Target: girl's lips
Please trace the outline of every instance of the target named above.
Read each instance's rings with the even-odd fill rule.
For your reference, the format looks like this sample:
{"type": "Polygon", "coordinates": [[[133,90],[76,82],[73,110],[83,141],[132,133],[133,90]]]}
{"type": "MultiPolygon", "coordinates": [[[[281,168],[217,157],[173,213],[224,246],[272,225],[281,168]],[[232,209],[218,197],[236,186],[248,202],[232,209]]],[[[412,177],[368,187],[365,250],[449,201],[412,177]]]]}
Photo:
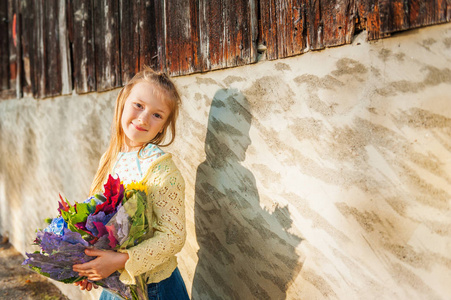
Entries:
{"type": "Polygon", "coordinates": [[[132,123],[132,124],[135,128],[136,129],[139,131],[147,131],[147,130],[139,126],[132,123]]]}

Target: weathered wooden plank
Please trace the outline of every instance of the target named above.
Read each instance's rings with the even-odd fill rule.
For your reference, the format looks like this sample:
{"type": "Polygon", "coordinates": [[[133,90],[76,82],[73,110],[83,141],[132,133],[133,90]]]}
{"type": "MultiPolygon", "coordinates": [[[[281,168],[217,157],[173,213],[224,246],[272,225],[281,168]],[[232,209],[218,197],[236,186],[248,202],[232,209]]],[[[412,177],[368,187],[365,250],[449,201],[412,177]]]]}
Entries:
{"type": "Polygon", "coordinates": [[[39,93],[44,97],[58,96],[61,92],[62,84],[60,72],[61,68],[58,27],[58,0],[45,0],[43,3],[43,27],[42,34],[43,32],[43,43],[42,54],[44,59],[43,64],[42,74],[44,74],[44,90],[39,93]]]}
{"type": "MultiPolygon", "coordinates": [[[[65,13],[65,2],[60,0],[54,0],[42,1],[31,2],[27,1],[22,1],[21,6],[24,30],[23,43],[19,49],[23,49],[23,54],[25,81],[31,85],[31,92],[35,98],[41,98],[61,95],[63,91],[63,73],[66,78],[64,82],[65,86],[65,92],[69,93],[72,89],[70,85],[70,67],[67,54],[67,35],[65,35],[66,18],[65,13]],[[65,59],[64,64],[64,72],[63,67],[62,56],[65,59]]],[[[24,91],[30,92],[26,84],[24,91]]]]}
{"type": "Polygon", "coordinates": [[[276,59],[301,54],[307,48],[319,49],[323,48],[323,33],[324,27],[321,10],[321,2],[317,1],[316,2],[305,0],[262,0],[260,3],[260,30],[259,34],[262,38],[261,43],[267,47],[266,53],[267,59],[276,59]]]}
{"type": "Polygon", "coordinates": [[[448,13],[450,4],[444,0],[425,1],[413,0],[396,0],[392,1],[384,0],[356,0],[314,1],[260,0],[259,42],[267,47],[266,55],[268,59],[275,59],[302,53],[306,48],[314,50],[330,46],[337,46],[351,42],[355,31],[356,23],[360,30],[366,29],[370,40],[386,37],[392,33],[412,28],[445,22],[449,19],[448,13]]]}
{"type": "Polygon", "coordinates": [[[200,17],[200,38],[202,62],[202,70],[204,71],[236,66],[254,62],[256,61],[256,40],[255,31],[253,27],[257,26],[255,11],[255,5],[253,1],[245,0],[236,1],[228,0],[199,0],[200,9],[199,13],[200,17]]]}
{"type": "MultiPolygon", "coordinates": [[[[31,66],[34,62],[34,52],[29,49],[34,48],[33,37],[35,34],[34,30],[23,30],[22,33],[21,38],[23,69],[23,94],[27,96],[33,96],[32,72],[34,72],[31,66]]],[[[34,10],[33,12],[34,3],[28,3],[25,1],[21,1],[20,5],[22,26],[24,28],[31,28],[28,26],[35,26],[34,21],[34,10]]]]}
{"type": "Polygon", "coordinates": [[[337,0],[333,1],[322,1],[321,13],[324,26],[324,46],[333,46],[342,45],[347,43],[351,43],[355,28],[355,23],[356,13],[354,0],[337,0]]]}
{"type": "Polygon", "coordinates": [[[448,9],[451,9],[451,2],[444,0],[423,1],[417,0],[410,0],[408,4],[409,27],[412,28],[429,25],[435,24],[443,22],[449,21],[449,17],[447,14],[448,9]]]}
{"type": "Polygon", "coordinates": [[[35,44],[33,45],[37,48],[31,48],[31,50],[35,52],[35,62],[34,66],[35,70],[34,75],[34,84],[36,88],[35,90],[34,97],[39,98],[43,98],[45,94],[45,83],[47,80],[46,68],[45,64],[46,58],[44,39],[45,34],[45,30],[44,26],[45,22],[45,15],[44,4],[45,0],[37,0],[35,7],[35,18],[37,33],[34,38],[35,44]]]}
{"type": "Polygon", "coordinates": [[[405,30],[450,21],[451,2],[446,0],[433,0],[429,1],[411,0],[356,0],[356,4],[360,19],[360,26],[368,31],[368,39],[373,40],[386,37],[393,33],[405,30]]]}
{"type": "Polygon", "coordinates": [[[386,34],[397,31],[405,30],[405,29],[409,28],[408,20],[406,11],[408,8],[404,0],[379,0],[380,17],[381,21],[380,28],[381,33],[386,34]]]}
{"type": "Polygon", "coordinates": [[[96,89],[96,73],[95,54],[93,21],[94,23],[93,0],[73,0],[69,2],[68,24],[69,28],[69,39],[72,51],[73,74],[74,86],[75,91],[79,94],[95,91],[96,89]]]}
{"type": "Polygon", "coordinates": [[[297,0],[295,1],[280,1],[280,3],[285,2],[283,6],[281,4],[278,8],[277,26],[278,38],[279,58],[296,55],[302,53],[307,46],[307,17],[308,9],[307,1],[303,0],[297,0]]]}
{"type": "Polygon", "coordinates": [[[1,1],[0,4],[0,91],[5,91],[9,90],[10,85],[9,84],[10,75],[9,68],[9,41],[10,43],[8,23],[9,22],[7,1],[1,1]]]}
{"type": "Polygon", "coordinates": [[[142,13],[140,16],[140,25],[139,29],[140,35],[140,67],[146,65],[151,67],[157,71],[166,71],[166,42],[165,25],[166,21],[165,10],[165,1],[143,1],[142,5],[142,13]]]}
{"type": "Polygon", "coordinates": [[[8,55],[7,59],[8,69],[7,71],[9,75],[7,78],[8,82],[8,88],[3,94],[6,98],[10,98],[19,97],[21,93],[19,70],[19,63],[20,53],[17,46],[20,41],[20,16],[18,4],[20,4],[15,0],[8,0],[6,10],[7,8],[7,17],[8,23],[6,32],[8,43],[8,49],[7,51],[8,55]]]}
{"type": "Polygon", "coordinates": [[[130,80],[139,70],[139,51],[140,47],[139,30],[139,25],[141,6],[141,0],[120,0],[119,6],[120,16],[120,36],[121,52],[120,56],[121,60],[121,76],[124,84],[130,80]]]}
{"type": "Polygon", "coordinates": [[[356,4],[358,15],[357,25],[361,31],[367,29],[368,39],[373,40],[380,38],[380,15],[379,11],[378,0],[356,0],[356,4]]]}
{"type": "Polygon", "coordinates": [[[252,63],[252,62],[256,61],[256,57],[253,57],[254,42],[254,38],[252,35],[252,19],[255,19],[251,5],[251,1],[247,0],[237,1],[228,0],[225,4],[224,9],[226,19],[224,23],[225,27],[225,39],[226,45],[225,58],[227,67],[236,66],[252,63]]]}
{"type": "Polygon", "coordinates": [[[18,0],[14,0],[14,5],[16,13],[16,18],[15,26],[15,30],[16,64],[17,71],[16,76],[16,85],[15,89],[16,93],[16,98],[21,98],[23,95],[23,77],[22,72],[23,66],[21,56],[22,58],[22,43],[21,39],[22,33],[22,27],[20,3],[18,0]]]}
{"type": "Polygon", "coordinates": [[[60,0],[38,1],[9,0],[1,2],[4,19],[8,19],[7,38],[0,41],[0,66],[9,65],[0,69],[0,90],[13,89],[20,95],[21,89],[38,98],[70,93],[72,85],[71,79],[73,74],[75,90],[79,93],[111,89],[130,79],[145,63],[155,69],[168,71],[173,76],[249,64],[256,61],[256,37],[260,36],[258,42],[267,46],[267,59],[275,59],[299,54],[309,49],[313,50],[352,42],[356,22],[359,29],[366,29],[370,40],[386,37],[397,31],[449,21],[451,17],[451,2],[447,0],[420,1],[416,0],[262,0],[198,0],[167,0],[161,1],[129,0],[73,1],[60,0]],[[21,10],[14,27],[19,30],[21,21],[26,30],[14,45],[12,16],[21,10]],[[72,51],[68,49],[68,34],[72,51]],[[9,56],[7,63],[4,57],[7,51],[9,56]],[[72,72],[70,59],[74,65],[72,72]],[[23,80],[19,71],[23,70],[23,80]],[[259,10],[257,19],[257,5],[259,10]]]}
{"type": "Polygon", "coordinates": [[[95,53],[96,75],[96,91],[102,91],[112,89],[121,85],[120,70],[120,58],[119,27],[119,21],[118,0],[101,0],[97,1],[94,1],[94,11],[95,53]]]}
{"type": "Polygon", "coordinates": [[[292,0],[288,1],[280,1],[276,7],[277,17],[276,15],[277,28],[276,26],[278,37],[277,41],[278,49],[278,58],[296,55],[302,53],[307,45],[306,16],[306,10],[307,6],[305,0],[292,0]]]}
{"type": "Polygon", "coordinates": [[[62,86],[61,87],[60,94],[71,94],[73,89],[72,84],[72,78],[71,57],[71,53],[69,44],[68,29],[67,21],[68,17],[68,9],[66,0],[58,0],[58,32],[59,52],[61,65],[59,74],[60,74],[62,86]]]}
{"type": "Polygon", "coordinates": [[[36,98],[41,98],[45,89],[45,79],[43,49],[44,51],[43,38],[43,0],[39,1],[21,1],[21,9],[23,28],[22,42],[25,75],[28,82],[29,80],[29,86],[23,91],[31,94],[36,98]]]}
{"type": "Polygon", "coordinates": [[[321,18],[321,1],[320,0],[316,1],[308,1],[307,25],[308,31],[308,36],[307,40],[308,44],[308,48],[315,50],[324,48],[323,37],[323,26],[321,18]]]}
{"type": "Polygon", "coordinates": [[[170,75],[179,75],[197,72],[201,70],[201,67],[198,55],[199,41],[198,8],[195,0],[175,0],[168,1],[165,9],[166,19],[166,48],[167,68],[170,75]]]}
{"type": "Polygon", "coordinates": [[[448,0],[443,0],[439,1],[440,5],[439,6],[440,16],[441,18],[439,19],[447,22],[450,22],[451,20],[451,2],[448,0]]]}
{"type": "Polygon", "coordinates": [[[259,0],[259,9],[258,32],[258,44],[266,47],[266,55],[267,59],[273,60],[278,58],[278,46],[277,35],[278,31],[277,26],[276,3],[276,0],[259,0]]]}
{"type": "MultiPolygon", "coordinates": [[[[215,49],[215,42],[219,38],[211,38],[214,29],[217,29],[222,26],[222,18],[219,13],[217,15],[217,10],[211,11],[209,4],[210,3],[217,7],[221,4],[221,0],[199,0],[199,37],[201,65],[202,71],[207,71],[211,69],[211,64],[210,51],[215,49]],[[217,24],[217,28],[210,29],[211,25],[208,19],[215,19],[217,24]]],[[[217,47],[218,52],[220,47],[217,47]]]]}

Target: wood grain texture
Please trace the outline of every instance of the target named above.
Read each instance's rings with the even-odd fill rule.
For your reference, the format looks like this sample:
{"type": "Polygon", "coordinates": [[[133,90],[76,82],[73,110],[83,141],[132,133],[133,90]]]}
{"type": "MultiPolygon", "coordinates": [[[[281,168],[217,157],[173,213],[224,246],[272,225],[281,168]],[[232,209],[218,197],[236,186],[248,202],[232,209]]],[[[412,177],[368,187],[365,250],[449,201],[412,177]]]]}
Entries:
{"type": "Polygon", "coordinates": [[[19,75],[18,74],[18,54],[17,42],[20,41],[20,34],[15,36],[14,40],[14,32],[20,33],[20,18],[18,12],[18,2],[13,0],[9,0],[7,1],[3,1],[3,6],[2,10],[4,19],[3,19],[2,38],[2,69],[2,85],[6,88],[1,88],[1,98],[5,99],[17,97],[17,96],[21,91],[20,86],[18,90],[18,83],[17,79],[19,75]]]}
{"type": "Polygon", "coordinates": [[[255,44],[252,42],[257,39],[253,35],[254,31],[251,27],[252,23],[256,27],[256,13],[254,3],[248,0],[233,1],[227,0],[216,0],[210,1],[204,0],[200,0],[200,36],[202,63],[202,70],[205,71],[235,66],[248,64],[256,61],[256,57],[255,44]]]}
{"type": "MultiPolygon", "coordinates": [[[[360,35],[358,44],[243,67],[174,78],[183,98],[175,143],[168,147],[186,181],[187,240],[178,260],[180,270],[192,299],[425,299],[449,300],[451,276],[451,109],[448,98],[451,87],[451,67],[443,63],[450,60],[451,23],[397,35],[378,43],[364,41],[360,35]]],[[[68,96],[49,101],[35,101],[28,97],[18,101],[0,101],[0,234],[9,233],[10,239],[22,253],[36,250],[31,244],[35,236],[35,229],[45,226],[43,219],[55,213],[55,196],[61,193],[71,201],[83,201],[109,136],[109,123],[104,121],[113,117],[114,108],[111,102],[117,95],[115,91],[68,96]]],[[[84,299],[76,295],[71,299],[84,299]]]]}
{"type": "Polygon", "coordinates": [[[20,76],[23,72],[24,80],[17,79],[24,84],[23,89],[25,93],[30,93],[36,98],[50,97],[70,93],[72,90],[71,80],[70,57],[67,33],[66,16],[66,5],[64,1],[58,0],[42,1],[29,2],[23,1],[21,4],[21,12],[23,27],[23,34],[17,52],[22,51],[22,60],[19,60],[18,69],[22,71],[17,75],[20,76]],[[20,64],[23,59],[24,64],[23,71],[20,64]]]}
{"type": "Polygon", "coordinates": [[[72,74],[71,61],[69,40],[68,31],[67,17],[68,11],[67,2],[64,0],[58,0],[58,26],[57,30],[58,36],[60,59],[61,94],[71,94],[73,89],[72,84],[72,74]]]}
{"type": "Polygon", "coordinates": [[[62,0],[38,1],[8,0],[2,3],[8,29],[0,47],[1,55],[0,91],[15,91],[19,98],[22,91],[39,98],[70,93],[73,87],[77,93],[108,90],[122,85],[145,65],[176,76],[250,64],[258,60],[257,45],[266,46],[265,59],[273,60],[301,54],[305,52],[351,43],[356,31],[367,30],[369,40],[384,38],[401,31],[451,21],[451,2],[447,0],[419,1],[415,0],[195,0],[133,1],[129,0],[69,1],[62,0]],[[12,35],[12,18],[20,7],[23,11],[17,17],[16,30],[23,24],[24,30],[14,45],[12,35]],[[9,55],[9,62],[7,67],[5,55],[9,55]]]}
{"type": "Polygon", "coordinates": [[[321,1],[322,7],[321,11],[324,28],[324,46],[336,46],[351,43],[354,33],[355,25],[356,9],[354,0],[336,0],[334,1],[321,1]]]}
{"type": "Polygon", "coordinates": [[[62,86],[61,75],[61,52],[59,46],[59,39],[60,37],[58,27],[58,15],[59,11],[58,6],[58,0],[52,0],[50,1],[43,1],[43,28],[42,32],[43,36],[43,45],[42,52],[44,60],[42,66],[42,74],[45,74],[44,89],[41,95],[44,96],[56,96],[61,94],[62,86]]]}
{"type": "Polygon", "coordinates": [[[9,84],[9,40],[10,40],[8,35],[10,30],[9,31],[8,25],[9,21],[8,18],[7,1],[1,1],[0,4],[0,90],[8,90],[10,85],[9,84]]]}
{"type": "Polygon", "coordinates": [[[177,0],[175,1],[168,1],[165,8],[166,22],[166,44],[167,66],[168,73],[174,76],[198,72],[201,70],[199,55],[199,11],[196,0],[191,0],[187,1],[183,0],[177,0]]]}
{"type": "Polygon", "coordinates": [[[118,0],[103,0],[101,1],[94,1],[93,9],[94,23],[94,33],[96,76],[96,91],[102,91],[112,89],[121,85],[120,66],[121,66],[120,61],[119,24],[118,0]]]}
{"type": "Polygon", "coordinates": [[[85,1],[77,0],[69,1],[69,37],[72,53],[74,88],[78,94],[96,91],[96,72],[94,40],[94,22],[93,4],[92,0],[85,1]]]}
{"type": "Polygon", "coordinates": [[[160,71],[165,70],[166,62],[165,40],[164,27],[165,29],[164,1],[141,1],[141,9],[139,25],[140,51],[140,68],[145,65],[149,66],[156,70],[160,71]]]}
{"type": "MultiPolygon", "coordinates": [[[[30,47],[34,48],[32,39],[33,38],[31,30],[25,30],[21,35],[22,56],[23,66],[23,75],[24,79],[22,88],[25,96],[29,95],[33,95],[32,74],[34,72],[34,68],[31,66],[34,62],[34,52],[31,51],[30,47]]],[[[20,5],[21,13],[22,28],[29,28],[29,24],[33,24],[32,22],[34,15],[31,5],[25,2],[21,2],[21,7],[20,5]]]]}
{"type": "Polygon", "coordinates": [[[121,57],[121,72],[122,80],[124,84],[130,80],[139,70],[139,57],[140,51],[139,26],[141,6],[141,1],[120,0],[119,4],[120,20],[120,35],[121,57]]]}
{"type": "Polygon", "coordinates": [[[23,45],[22,43],[24,61],[29,61],[24,66],[28,65],[29,67],[25,67],[26,76],[29,80],[30,86],[23,90],[33,95],[34,98],[41,98],[45,90],[44,81],[45,83],[45,75],[42,71],[43,67],[42,66],[44,61],[43,54],[43,49],[42,32],[43,22],[42,18],[43,12],[43,6],[41,1],[37,1],[29,2],[23,1],[21,7],[22,18],[24,31],[22,37],[23,45]]]}
{"type": "Polygon", "coordinates": [[[307,1],[301,0],[288,1],[262,0],[259,3],[260,14],[259,25],[259,43],[267,47],[266,54],[267,58],[272,60],[277,58],[290,56],[302,53],[307,45],[307,23],[306,19],[308,15],[307,10],[308,8],[307,1]]]}
{"type": "Polygon", "coordinates": [[[374,40],[380,38],[380,24],[379,7],[377,4],[377,0],[357,0],[356,3],[359,16],[358,21],[358,26],[360,30],[367,30],[368,38],[370,40],[374,40]]]}
{"type": "Polygon", "coordinates": [[[356,4],[359,12],[361,22],[363,22],[362,27],[368,29],[368,39],[373,40],[389,36],[393,33],[406,30],[439,23],[449,22],[451,18],[451,2],[444,0],[433,0],[429,1],[409,0],[396,0],[392,1],[386,0],[356,0],[356,4]]]}

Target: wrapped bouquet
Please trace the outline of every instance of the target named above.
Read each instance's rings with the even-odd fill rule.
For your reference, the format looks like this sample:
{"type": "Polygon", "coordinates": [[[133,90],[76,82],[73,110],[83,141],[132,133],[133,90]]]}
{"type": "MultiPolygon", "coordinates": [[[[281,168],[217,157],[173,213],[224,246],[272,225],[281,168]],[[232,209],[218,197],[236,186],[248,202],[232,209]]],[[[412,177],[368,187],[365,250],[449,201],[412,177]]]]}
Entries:
{"type": "MultiPolygon", "coordinates": [[[[72,205],[60,196],[59,209],[59,216],[52,219],[47,219],[49,226],[42,230],[37,230],[35,244],[40,247],[40,251],[26,254],[28,258],[24,261],[23,265],[49,278],[66,283],[73,283],[85,279],[72,270],[73,264],[82,264],[96,258],[85,254],[84,250],[91,247],[99,249],[110,250],[126,249],[140,243],[144,238],[145,234],[149,232],[149,225],[145,216],[146,204],[146,187],[141,183],[132,183],[124,187],[119,178],[115,179],[110,175],[104,187],[106,191],[102,194],[97,194],[83,202],[72,205]]],[[[120,273],[116,271],[110,276],[94,283],[126,299],[147,299],[147,287],[144,278],[136,278],[136,285],[125,285],[119,279],[120,273]]]]}

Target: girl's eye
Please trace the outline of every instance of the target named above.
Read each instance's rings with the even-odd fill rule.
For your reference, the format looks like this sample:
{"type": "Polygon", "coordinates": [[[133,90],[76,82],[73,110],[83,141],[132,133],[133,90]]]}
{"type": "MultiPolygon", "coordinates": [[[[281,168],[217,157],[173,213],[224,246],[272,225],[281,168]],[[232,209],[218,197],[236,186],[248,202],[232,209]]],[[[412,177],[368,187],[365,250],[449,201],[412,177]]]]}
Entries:
{"type": "Polygon", "coordinates": [[[144,107],[139,103],[135,103],[135,106],[140,109],[144,107]]]}
{"type": "Polygon", "coordinates": [[[157,118],[161,119],[162,117],[160,114],[156,113],[153,115],[157,118]]]}

